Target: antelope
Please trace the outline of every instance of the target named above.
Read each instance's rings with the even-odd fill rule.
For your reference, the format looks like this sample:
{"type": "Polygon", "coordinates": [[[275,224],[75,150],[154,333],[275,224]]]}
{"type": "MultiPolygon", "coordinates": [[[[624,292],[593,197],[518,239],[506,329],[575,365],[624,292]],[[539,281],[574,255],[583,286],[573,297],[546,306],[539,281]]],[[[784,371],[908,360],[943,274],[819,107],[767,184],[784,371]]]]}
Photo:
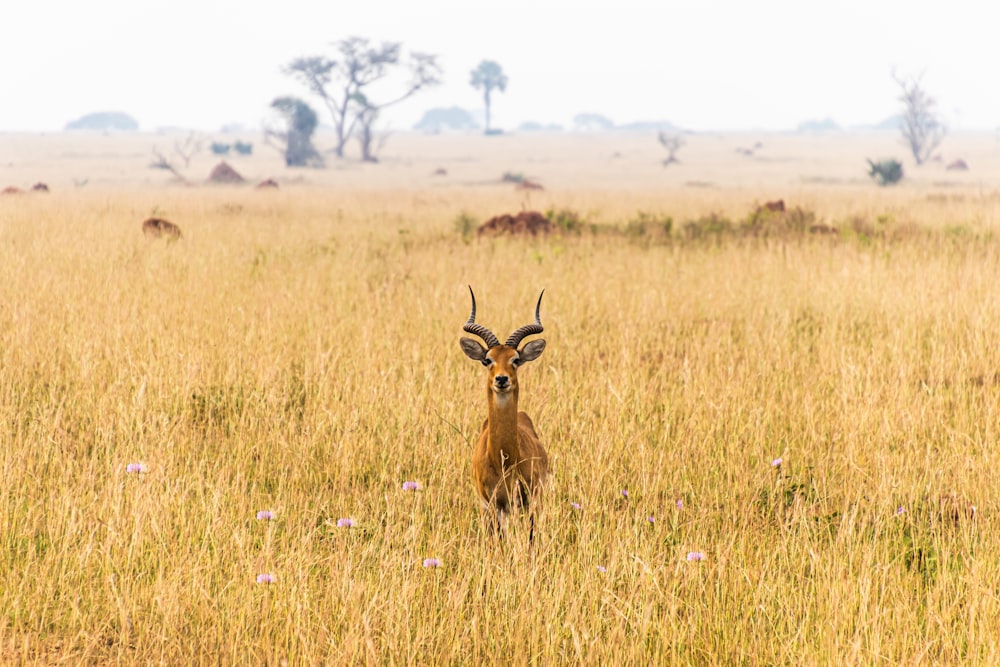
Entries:
{"type": "Polygon", "coordinates": [[[533,541],[536,509],[539,502],[542,484],[548,472],[548,457],[530,418],[525,412],[518,412],[519,389],[517,371],[522,364],[537,359],[542,353],[546,344],[544,339],[531,340],[518,350],[518,346],[526,336],[543,333],[539,312],[544,289],[536,305],[534,323],[523,326],[514,331],[502,346],[490,329],[476,323],[476,300],[470,285],[472,304],[471,313],[462,330],[480,337],[487,347],[470,338],[461,337],[460,346],[467,357],[483,364],[488,370],[486,389],[487,397],[487,417],[483,424],[472,458],[472,478],[474,486],[482,500],[494,534],[505,535],[508,515],[515,506],[529,508],[530,524],[529,541],[533,541]]]}
{"type": "Polygon", "coordinates": [[[148,237],[156,238],[164,237],[172,241],[182,238],[181,230],[178,226],[171,222],[161,218],[152,217],[145,220],[142,224],[142,231],[148,237]]]}

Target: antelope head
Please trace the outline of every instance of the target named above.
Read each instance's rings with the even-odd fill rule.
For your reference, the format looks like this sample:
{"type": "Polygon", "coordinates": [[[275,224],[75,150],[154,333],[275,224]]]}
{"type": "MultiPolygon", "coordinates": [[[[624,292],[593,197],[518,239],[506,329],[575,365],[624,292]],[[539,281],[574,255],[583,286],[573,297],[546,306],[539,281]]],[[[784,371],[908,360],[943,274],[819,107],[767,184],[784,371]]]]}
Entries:
{"type": "Polygon", "coordinates": [[[518,350],[518,346],[526,336],[542,333],[543,327],[540,321],[540,306],[544,290],[540,295],[536,305],[534,322],[519,328],[511,334],[503,345],[489,329],[475,322],[476,312],[476,303],[474,294],[470,285],[470,293],[472,300],[471,315],[462,330],[480,337],[487,347],[470,338],[461,338],[460,344],[466,356],[483,364],[488,370],[488,388],[499,402],[503,403],[511,396],[518,396],[517,370],[522,364],[537,359],[542,353],[546,344],[545,339],[537,339],[527,343],[518,350]]]}

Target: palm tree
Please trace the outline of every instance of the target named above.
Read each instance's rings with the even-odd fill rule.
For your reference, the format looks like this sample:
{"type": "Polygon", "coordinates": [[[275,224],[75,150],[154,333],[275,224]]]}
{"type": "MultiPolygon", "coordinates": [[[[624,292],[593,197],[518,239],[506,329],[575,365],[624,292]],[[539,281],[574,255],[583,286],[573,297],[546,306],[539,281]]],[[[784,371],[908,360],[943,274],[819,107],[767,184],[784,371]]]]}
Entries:
{"type": "Polygon", "coordinates": [[[490,133],[490,122],[491,94],[494,89],[504,93],[509,78],[504,74],[500,65],[494,61],[484,60],[471,73],[470,84],[476,89],[483,89],[486,112],[486,133],[490,133]]]}

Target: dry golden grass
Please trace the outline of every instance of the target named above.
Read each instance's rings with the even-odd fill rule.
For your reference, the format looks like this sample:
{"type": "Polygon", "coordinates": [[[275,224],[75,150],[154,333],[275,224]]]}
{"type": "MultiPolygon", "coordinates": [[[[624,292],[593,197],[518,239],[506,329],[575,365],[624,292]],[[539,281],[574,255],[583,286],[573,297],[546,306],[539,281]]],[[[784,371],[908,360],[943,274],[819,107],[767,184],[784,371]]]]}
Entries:
{"type": "MultiPolygon", "coordinates": [[[[575,209],[601,232],[538,239],[462,240],[454,221],[518,210],[523,196],[504,186],[415,182],[337,184],[335,169],[273,192],[106,183],[0,200],[0,482],[7,498],[0,520],[0,663],[327,664],[995,664],[1000,656],[1000,534],[997,530],[1000,285],[1000,198],[995,187],[913,185],[887,191],[860,183],[791,186],[781,179],[765,194],[746,182],[727,188],[607,184],[591,175],[574,185],[564,165],[564,185],[533,195],[532,207],[575,209]],[[471,443],[485,414],[481,368],[464,358],[457,344],[468,312],[467,282],[476,287],[481,321],[502,336],[527,321],[543,286],[546,354],[521,372],[522,398],[554,462],[536,549],[526,547],[526,523],[502,549],[486,540],[469,476],[471,443]],[[673,217],[677,225],[714,211],[735,218],[776,195],[843,229],[838,238],[806,236],[690,242],[639,237],[626,229],[639,210],[673,217]],[[143,238],[139,223],[154,212],[180,225],[185,239],[172,244],[143,238]],[[852,232],[854,219],[871,224],[871,235],[852,232]]],[[[485,175],[509,168],[495,160],[475,166],[485,175]]]]}

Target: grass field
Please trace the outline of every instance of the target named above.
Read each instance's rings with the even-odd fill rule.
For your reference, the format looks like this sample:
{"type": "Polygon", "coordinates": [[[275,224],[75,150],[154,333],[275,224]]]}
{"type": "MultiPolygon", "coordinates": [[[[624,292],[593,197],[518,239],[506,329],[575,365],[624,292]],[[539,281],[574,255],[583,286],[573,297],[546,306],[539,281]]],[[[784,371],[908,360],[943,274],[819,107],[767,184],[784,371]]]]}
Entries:
{"type": "Polygon", "coordinates": [[[817,148],[825,139],[774,139],[783,161],[738,162],[730,145],[691,154],[687,162],[662,169],[655,148],[631,139],[512,139],[493,157],[454,140],[430,151],[426,138],[401,137],[382,165],[344,165],[321,172],[286,172],[266,154],[238,166],[254,179],[276,176],[281,190],[180,186],[145,168],[149,139],[92,138],[62,150],[55,137],[0,137],[11,158],[0,186],[49,180],[52,194],[0,197],[0,471],[6,506],[0,517],[0,662],[7,664],[996,664],[1000,659],[1000,570],[998,414],[1000,410],[1000,158],[990,138],[962,145],[982,167],[957,175],[930,164],[893,190],[865,183],[863,157],[892,148],[894,138],[817,148]],[[554,464],[536,544],[529,549],[523,520],[502,548],[486,538],[469,475],[472,442],[485,415],[484,374],[457,346],[469,309],[467,283],[477,289],[479,320],[502,337],[527,321],[543,286],[546,354],[521,370],[521,406],[532,416],[554,464]],[[457,224],[524,207],[575,211],[582,228],[539,239],[462,237],[457,224]],[[757,204],[779,196],[840,233],[747,235],[740,226],[757,204]],[[139,223],[154,212],[180,224],[185,239],[173,244],[143,238],[139,223]],[[530,196],[494,182],[505,171],[524,171],[548,187],[530,196]],[[733,222],[732,232],[702,235],[684,232],[710,213],[733,222]],[[621,149],[621,169],[605,161],[621,149]]]}

